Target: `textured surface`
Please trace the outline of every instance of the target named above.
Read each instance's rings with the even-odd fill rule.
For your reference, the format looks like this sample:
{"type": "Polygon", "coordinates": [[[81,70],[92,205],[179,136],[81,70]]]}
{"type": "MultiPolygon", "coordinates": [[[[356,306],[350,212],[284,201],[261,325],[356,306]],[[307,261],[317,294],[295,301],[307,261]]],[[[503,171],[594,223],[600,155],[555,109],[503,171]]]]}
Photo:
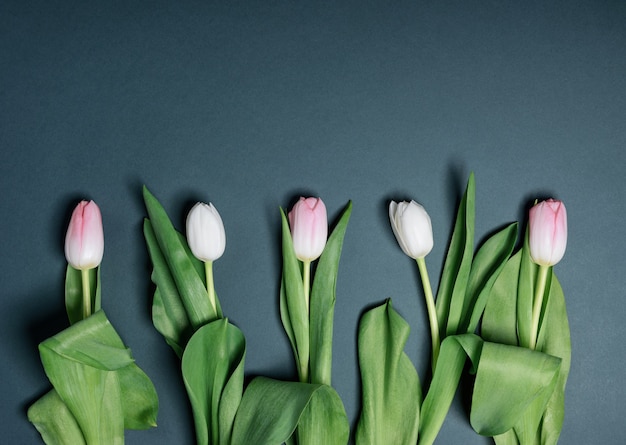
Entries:
{"type": "MultiPolygon", "coordinates": [[[[359,383],[356,356],[356,326],[362,309],[389,297],[412,327],[406,351],[425,377],[430,341],[416,267],[396,244],[386,215],[389,199],[416,199],[431,213],[436,246],[426,260],[436,288],[456,206],[470,171],[477,173],[476,238],[523,216],[534,198],[553,196],[566,202],[570,227],[569,248],[556,271],[564,288],[570,320],[573,349],[562,440],[564,444],[620,444],[623,440],[626,289],[623,226],[626,197],[626,3],[573,0],[552,2],[429,1],[425,2],[149,2],[7,1],[0,3],[0,214],[2,218],[0,237],[0,325],[3,359],[0,364],[1,429],[4,443],[38,444],[38,434],[26,419],[25,408],[49,387],[38,357],[37,343],[67,326],[63,305],[63,238],[72,208],[81,197],[96,200],[104,218],[103,307],[140,365],[154,381],[161,403],[157,430],[127,433],[127,444],[193,444],[193,424],[175,356],[150,323],[150,265],[142,236],[141,184],[147,184],[182,230],[186,213],[196,200],[213,201],[226,226],[226,253],[214,266],[216,286],[226,316],[243,330],[248,342],[246,374],[290,378],[295,374],[289,344],[278,318],[278,288],[280,273],[280,206],[289,207],[300,194],[321,195],[333,220],[350,198],[355,206],[346,236],[338,280],[333,380],[352,422],[358,417],[359,383]]],[[[491,440],[477,436],[469,426],[464,393],[455,401],[437,443],[489,444],[491,440]]]]}

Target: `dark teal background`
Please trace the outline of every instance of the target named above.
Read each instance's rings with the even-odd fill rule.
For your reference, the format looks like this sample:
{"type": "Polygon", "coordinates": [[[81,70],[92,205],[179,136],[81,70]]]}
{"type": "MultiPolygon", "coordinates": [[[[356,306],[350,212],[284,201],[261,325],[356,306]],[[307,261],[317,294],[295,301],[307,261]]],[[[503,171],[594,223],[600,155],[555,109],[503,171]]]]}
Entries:
{"type": "MultiPolygon", "coordinates": [[[[152,326],[150,268],[140,226],[145,215],[140,188],[145,183],[162,202],[179,229],[195,200],[212,201],[221,213],[227,232],[226,254],[215,264],[216,287],[226,315],[243,330],[248,342],[246,374],[293,378],[292,354],[278,316],[278,283],[280,275],[279,206],[289,207],[300,194],[322,196],[333,221],[350,198],[355,206],[345,241],[337,288],[333,380],[353,423],[359,415],[359,384],[356,354],[356,327],[362,310],[389,297],[413,328],[406,350],[423,378],[426,374],[430,340],[416,266],[397,246],[387,219],[389,199],[415,199],[427,207],[434,225],[435,248],[426,260],[436,288],[457,205],[471,170],[477,175],[476,241],[507,222],[524,219],[527,206],[536,198],[556,197],[567,203],[570,242],[564,259],[555,269],[564,287],[571,326],[572,365],[566,393],[566,415],[560,444],[622,444],[626,395],[624,388],[626,289],[624,223],[626,216],[626,2],[573,0],[548,2],[486,1],[339,2],[5,1],[0,4],[0,247],[1,416],[3,444],[41,444],[38,433],[26,420],[26,407],[50,387],[38,358],[37,343],[67,326],[63,303],[64,270],[63,239],[71,210],[82,197],[96,200],[103,213],[106,248],[102,267],[103,305],[110,319],[156,387],[162,404],[156,430],[127,433],[127,444],[194,444],[192,419],[174,355],[152,326]]],[[[458,397],[436,442],[442,444],[490,444],[469,427],[465,398],[458,397]]]]}

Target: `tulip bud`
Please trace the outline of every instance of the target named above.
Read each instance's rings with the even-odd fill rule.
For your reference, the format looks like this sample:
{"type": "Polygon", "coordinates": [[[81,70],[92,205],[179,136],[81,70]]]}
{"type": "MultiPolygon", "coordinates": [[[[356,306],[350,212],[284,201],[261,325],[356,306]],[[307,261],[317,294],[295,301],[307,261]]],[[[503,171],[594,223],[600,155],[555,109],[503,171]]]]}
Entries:
{"type": "Polygon", "coordinates": [[[422,206],[414,201],[408,202],[404,201],[399,203],[392,201],[389,206],[389,216],[393,232],[401,248],[405,254],[414,259],[423,258],[433,249],[433,235],[430,217],[422,206]]]}
{"type": "Polygon", "coordinates": [[[198,202],[192,208],[188,214],[186,224],[187,241],[194,256],[200,260],[206,262],[210,262],[219,259],[224,252],[226,243],[224,226],[221,218],[215,207],[211,203],[207,204],[198,202]]]}
{"type": "Polygon", "coordinates": [[[561,260],[566,250],[567,238],[567,219],[565,206],[561,201],[550,199],[533,206],[529,212],[529,243],[530,255],[533,261],[537,264],[545,266],[553,266],[561,260]]]}
{"type": "Polygon", "coordinates": [[[326,209],[323,201],[319,198],[315,198],[311,197],[307,198],[301,197],[288,214],[294,249],[297,257],[300,261],[309,262],[318,258],[322,253],[326,243],[328,230],[326,209]]]}
{"type": "Polygon", "coordinates": [[[72,214],[65,240],[65,255],[68,262],[73,268],[80,270],[88,270],[96,267],[101,263],[104,249],[103,228],[100,210],[93,200],[88,202],[83,200],[77,205],[72,214]]]}

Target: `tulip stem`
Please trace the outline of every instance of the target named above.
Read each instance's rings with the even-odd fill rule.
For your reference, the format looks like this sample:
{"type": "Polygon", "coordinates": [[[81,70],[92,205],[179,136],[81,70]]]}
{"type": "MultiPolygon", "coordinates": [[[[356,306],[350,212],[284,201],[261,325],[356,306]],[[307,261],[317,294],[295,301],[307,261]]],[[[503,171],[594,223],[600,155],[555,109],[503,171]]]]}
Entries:
{"type": "Polygon", "coordinates": [[[536,282],[532,313],[532,320],[530,340],[529,345],[530,349],[534,350],[536,347],[538,337],[539,323],[545,290],[548,273],[551,266],[539,265],[539,273],[536,282]]]}
{"type": "Polygon", "coordinates": [[[213,310],[217,317],[218,311],[217,313],[216,298],[214,284],[212,261],[206,261],[205,263],[206,284],[208,296],[210,302],[213,310]]]}
{"type": "Polygon", "coordinates": [[[307,312],[307,316],[310,311],[310,277],[311,261],[303,261],[303,284],[304,298],[307,312]]]}
{"type": "Polygon", "coordinates": [[[432,370],[434,373],[439,353],[440,345],[438,321],[436,311],[432,290],[424,257],[416,259],[422,282],[426,302],[431,334],[432,350],[432,370]]]}
{"type": "Polygon", "coordinates": [[[81,272],[82,287],[83,297],[83,319],[88,318],[91,314],[91,297],[90,286],[89,269],[82,269],[81,272]]]}
{"type": "MultiPolygon", "coordinates": [[[[303,261],[303,289],[307,318],[307,322],[310,322],[310,289],[311,261],[303,261]]],[[[306,346],[306,350],[299,352],[303,355],[300,359],[300,368],[299,373],[301,382],[309,383],[310,353],[310,344],[306,346]]]]}

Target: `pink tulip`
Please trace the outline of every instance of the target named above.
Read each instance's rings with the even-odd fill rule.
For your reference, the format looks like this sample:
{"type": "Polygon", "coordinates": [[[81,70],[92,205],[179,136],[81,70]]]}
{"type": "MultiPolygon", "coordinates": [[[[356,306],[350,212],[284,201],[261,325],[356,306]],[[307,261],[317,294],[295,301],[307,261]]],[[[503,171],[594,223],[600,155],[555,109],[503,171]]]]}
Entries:
{"type": "Polygon", "coordinates": [[[539,203],[531,208],[529,214],[529,241],[530,255],[533,261],[537,264],[545,266],[550,266],[554,265],[560,261],[565,253],[567,241],[567,219],[565,206],[561,201],[551,199],[539,203]]]}
{"type": "Polygon", "coordinates": [[[297,257],[300,261],[309,262],[318,258],[322,253],[326,243],[328,230],[327,221],[327,214],[325,206],[321,199],[311,197],[307,198],[301,197],[291,210],[288,215],[292,236],[294,249],[297,257]]]}
{"type": "Polygon", "coordinates": [[[72,214],[65,240],[65,255],[68,262],[73,268],[80,270],[85,270],[97,267],[101,262],[103,256],[104,246],[103,228],[101,214],[97,205],[92,201],[88,202],[83,200],[77,205],[72,214]]]}

